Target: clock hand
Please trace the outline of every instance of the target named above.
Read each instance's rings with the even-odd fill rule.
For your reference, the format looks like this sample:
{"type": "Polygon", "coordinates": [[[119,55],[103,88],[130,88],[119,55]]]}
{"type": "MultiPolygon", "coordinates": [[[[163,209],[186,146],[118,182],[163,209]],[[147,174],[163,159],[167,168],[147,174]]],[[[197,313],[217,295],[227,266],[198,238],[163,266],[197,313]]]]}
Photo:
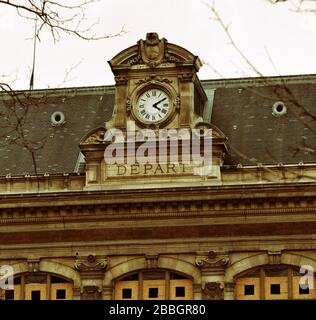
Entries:
{"type": "Polygon", "coordinates": [[[155,106],[162,102],[162,101],[166,100],[166,97],[164,97],[164,98],[153,104],[153,106],[155,106]]]}
{"type": "Polygon", "coordinates": [[[160,111],[161,109],[158,107],[157,107],[156,103],[151,106],[153,107],[160,111]]]}
{"type": "Polygon", "coordinates": [[[166,98],[165,96],[164,98],[153,104],[152,106],[160,111],[161,109],[157,107],[158,104],[167,99],[166,98]]]}

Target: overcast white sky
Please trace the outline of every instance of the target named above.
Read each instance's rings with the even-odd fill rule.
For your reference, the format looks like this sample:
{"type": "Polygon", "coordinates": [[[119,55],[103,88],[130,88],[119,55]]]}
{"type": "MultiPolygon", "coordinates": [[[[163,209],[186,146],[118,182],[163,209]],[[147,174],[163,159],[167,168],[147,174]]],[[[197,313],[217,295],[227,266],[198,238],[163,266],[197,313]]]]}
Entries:
{"type": "MultiPolygon", "coordinates": [[[[125,48],[135,44],[140,38],[144,39],[147,32],[156,32],[169,41],[184,47],[217,69],[225,78],[250,76],[254,73],[244,64],[236,52],[228,42],[227,37],[216,21],[209,18],[211,14],[202,0],[101,0],[87,10],[87,17],[92,21],[100,20],[99,25],[95,28],[96,32],[116,33],[124,25],[127,33],[120,37],[97,41],[85,41],[78,38],[66,36],[56,45],[49,36],[43,34],[41,42],[37,46],[35,78],[35,88],[56,87],[62,83],[67,69],[79,64],[71,73],[69,81],[62,84],[64,87],[114,84],[113,76],[107,62],[115,55],[125,48]]],[[[230,24],[231,33],[237,44],[264,75],[283,75],[316,73],[316,13],[294,13],[290,2],[273,5],[266,0],[216,0],[216,6],[225,21],[230,24]],[[278,70],[274,69],[269,59],[269,54],[278,70]]],[[[17,16],[15,9],[0,5],[0,36],[1,40],[0,61],[0,81],[10,82],[15,77],[14,88],[28,88],[29,78],[32,61],[33,41],[27,39],[33,36],[33,24],[17,16]]],[[[206,63],[198,73],[201,79],[214,79],[219,77],[206,63]]]]}

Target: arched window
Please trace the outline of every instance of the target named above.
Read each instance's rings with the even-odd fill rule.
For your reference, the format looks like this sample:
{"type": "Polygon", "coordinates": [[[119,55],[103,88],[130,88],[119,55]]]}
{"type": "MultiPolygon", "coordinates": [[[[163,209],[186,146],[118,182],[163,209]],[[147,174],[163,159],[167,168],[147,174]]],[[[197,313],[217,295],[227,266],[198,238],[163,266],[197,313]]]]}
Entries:
{"type": "Polygon", "coordinates": [[[193,288],[192,279],[191,279],[184,275],[170,271],[161,269],[159,270],[147,270],[141,271],[127,275],[115,281],[114,299],[119,300],[162,300],[188,300],[193,298],[193,288]]]}
{"type": "Polygon", "coordinates": [[[14,284],[13,289],[5,289],[0,290],[0,300],[67,300],[72,300],[73,294],[73,286],[72,282],[66,279],[56,275],[47,273],[27,273],[19,275],[14,278],[14,284]]]}
{"type": "Polygon", "coordinates": [[[276,300],[299,299],[316,299],[316,291],[313,286],[313,283],[316,283],[313,278],[306,282],[304,281],[303,285],[300,285],[300,281],[304,275],[299,273],[299,268],[286,265],[274,265],[272,266],[265,266],[244,272],[236,277],[235,296],[236,300],[276,300]]]}

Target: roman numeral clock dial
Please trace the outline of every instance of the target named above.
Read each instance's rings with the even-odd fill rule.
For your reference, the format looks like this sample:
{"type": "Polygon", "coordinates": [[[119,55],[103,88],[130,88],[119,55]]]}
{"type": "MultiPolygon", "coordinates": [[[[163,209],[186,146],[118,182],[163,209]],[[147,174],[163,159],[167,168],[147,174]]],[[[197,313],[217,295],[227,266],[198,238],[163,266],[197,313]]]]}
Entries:
{"type": "Polygon", "coordinates": [[[138,117],[148,123],[155,123],[160,122],[168,116],[170,107],[170,99],[168,95],[163,91],[159,89],[149,89],[142,94],[138,99],[136,107],[136,110],[138,117]]]}

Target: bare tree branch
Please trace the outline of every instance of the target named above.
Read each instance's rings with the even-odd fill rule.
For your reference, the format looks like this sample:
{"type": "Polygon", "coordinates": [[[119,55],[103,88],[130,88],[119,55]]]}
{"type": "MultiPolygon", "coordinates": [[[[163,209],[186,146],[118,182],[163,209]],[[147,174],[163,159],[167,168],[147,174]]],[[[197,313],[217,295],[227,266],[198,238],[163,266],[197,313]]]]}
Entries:
{"type": "Polygon", "coordinates": [[[16,9],[19,15],[24,18],[33,20],[36,18],[39,20],[36,36],[40,40],[40,35],[43,30],[46,29],[50,32],[55,42],[60,40],[62,34],[73,35],[85,40],[96,40],[105,39],[122,35],[125,34],[124,27],[116,33],[112,34],[104,34],[98,35],[93,32],[93,28],[98,24],[98,21],[85,26],[86,18],[85,13],[86,7],[97,2],[94,0],[73,0],[74,5],[65,4],[65,1],[58,0],[54,1],[48,0],[40,0],[36,1],[28,0],[23,4],[18,1],[10,1],[0,0],[0,4],[9,6],[16,9]]]}
{"type": "MultiPolygon", "coordinates": [[[[215,7],[215,1],[211,3],[205,3],[212,15],[211,19],[216,21],[221,27],[229,41],[229,46],[230,44],[242,59],[260,79],[264,85],[273,87],[273,95],[269,96],[264,94],[257,89],[246,86],[244,89],[268,99],[275,100],[276,99],[283,101],[295,117],[307,128],[314,134],[316,135],[316,114],[307,109],[305,105],[299,100],[295,94],[287,84],[284,79],[280,78],[280,83],[276,84],[271,81],[269,77],[265,77],[251,60],[250,60],[239,46],[233,37],[230,31],[229,24],[225,23],[220,14],[215,7]]],[[[293,145],[293,156],[298,152],[302,151],[304,152],[315,153],[316,147],[308,144],[303,140],[301,146],[295,147],[293,145]]],[[[257,160],[254,161],[246,155],[237,150],[231,143],[229,143],[230,149],[241,158],[251,162],[256,164],[257,160]]],[[[265,47],[270,63],[276,71],[277,69],[271,56],[265,47]]],[[[272,160],[277,161],[270,151],[265,150],[272,160]]],[[[215,68],[208,64],[216,74],[221,76],[221,73],[215,68]]],[[[316,0],[311,0],[316,3],[316,0]]],[[[304,3],[304,0],[300,1],[304,3]]]]}

